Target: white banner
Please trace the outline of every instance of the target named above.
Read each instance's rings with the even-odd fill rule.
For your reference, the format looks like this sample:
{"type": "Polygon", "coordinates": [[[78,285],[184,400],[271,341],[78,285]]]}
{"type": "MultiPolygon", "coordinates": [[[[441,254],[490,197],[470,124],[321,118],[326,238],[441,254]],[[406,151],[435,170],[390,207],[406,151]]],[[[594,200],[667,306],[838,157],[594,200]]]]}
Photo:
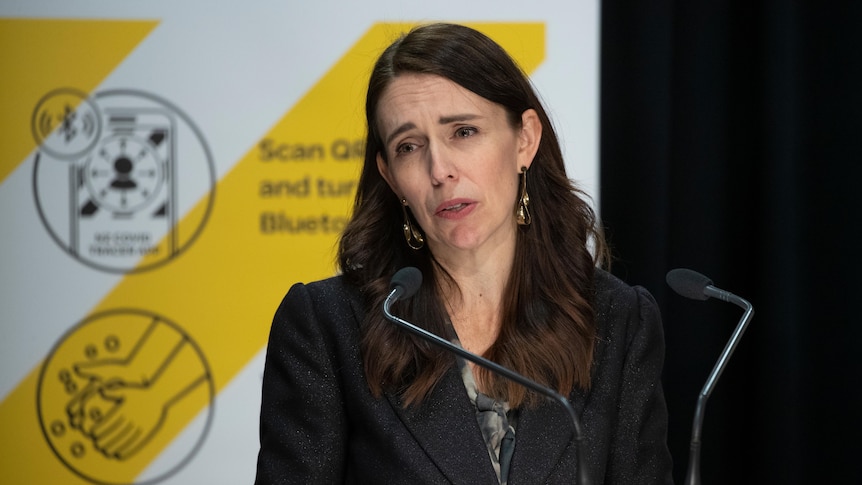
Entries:
{"type": "Polygon", "coordinates": [[[531,76],[559,132],[570,175],[596,199],[598,183],[598,0],[569,1],[373,2],[197,1],[108,2],[91,0],[59,2],[6,0],[0,7],[0,129],[0,357],[0,425],[4,430],[0,460],[0,483],[127,484],[252,483],[255,471],[262,363],[271,316],[291,283],[332,275],[335,240],[348,215],[363,151],[364,87],[371,65],[384,46],[413,24],[439,20],[471,24],[501,43],[531,76]]]}

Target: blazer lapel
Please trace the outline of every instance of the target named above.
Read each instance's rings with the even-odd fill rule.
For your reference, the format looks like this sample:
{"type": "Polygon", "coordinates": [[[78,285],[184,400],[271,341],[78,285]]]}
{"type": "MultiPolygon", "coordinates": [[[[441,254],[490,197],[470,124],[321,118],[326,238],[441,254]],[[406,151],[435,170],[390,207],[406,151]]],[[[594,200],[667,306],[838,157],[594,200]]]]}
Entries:
{"type": "MultiPolygon", "coordinates": [[[[574,460],[576,456],[573,446],[573,428],[569,414],[560,403],[545,399],[539,406],[533,409],[522,409],[519,415],[516,431],[515,448],[510,476],[510,484],[526,484],[548,483],[548,476],[558,468],[571,468],[571,477],[574,477],[574,460]]],[[[584,396],[578,391],[569,396],[576,413],[581,417],[584,404],[584,396]]]]}
{"type": "Polygon", "coordinates": [[[404,408],[398,396],[387,392],[387,397],[403,423],[430,459],[447,479],[450,483],[489,484],[497,484],[497,479],[489,458],[487,449],[477,423],[475,411],[466,394],[463,383],[457,369],[453,366],[444,376],[441,381],[421,405],[408,408],[404,408]]]}

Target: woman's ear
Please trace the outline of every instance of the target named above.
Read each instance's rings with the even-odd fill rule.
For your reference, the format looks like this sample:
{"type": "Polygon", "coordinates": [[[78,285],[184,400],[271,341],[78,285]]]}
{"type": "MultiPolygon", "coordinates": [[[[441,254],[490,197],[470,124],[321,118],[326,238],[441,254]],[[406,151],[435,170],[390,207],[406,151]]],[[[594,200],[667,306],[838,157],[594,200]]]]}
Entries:
{"type": "Polygon", "coordinates": [[[531,108],[523,112],[521,116],[521,126],[519,134],[519,167],[525,167],[529,168],[538,150],[540,144],[542,133],[542,127],[541,122],[536,111],[531,108]]]}
{"type": "Polygon", "coordinates": [[[392,191],[396,194],[400,194],[394,184],[393,180],[389,171],[389,167],[387,163],[379,151],[376,157],[378,171],[382,177],[387,183],[392,191]]]}

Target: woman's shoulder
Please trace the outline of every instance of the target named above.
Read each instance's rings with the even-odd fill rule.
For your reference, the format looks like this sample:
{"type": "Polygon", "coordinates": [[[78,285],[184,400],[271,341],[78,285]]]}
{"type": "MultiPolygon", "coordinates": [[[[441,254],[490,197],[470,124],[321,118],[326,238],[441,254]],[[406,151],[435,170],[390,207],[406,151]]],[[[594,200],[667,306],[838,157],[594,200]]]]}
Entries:
{"type": "Polygon", "coordinates": [[[282,299],[273,316],[270,337],[270,341],[288,342],[305,342],[310,346],[322,345],[354,348],[358,341],[358,331],[365,314],[362,297],[358,288],[351,286],[341,275],[305,283],[299,282],[293,284],[282,299]]]}
{"type": "Polygon", "coordinates": [[[301,306],[307,310],[313,308],[313,313],[319,316],[328,316],[333,317],[354,314],[363,311],[363,303],[362,294],[357,287],[349,283],[343,275],[336,275],[328,278],[307,282],[297,282],[292,285],[284,297],[280,306],[280,308],[301,306]]]}
{"type": "Polygon", "coordinates": [[[310,292],[324,294],[331,294],[348,293],[355,290],[355,287],[348,283],[346,277],[342,274],[336,274],[336,275],[321,279],[307,282],[298,282],[293,285],[304,287],[310,292]]]}
{"type": "Polygon", "coordinates": [[[602,293],[623,291],[631,287],[619,278],[603,268],[596,267],[594,275],[594,285],[596,292],[600,294],[602,293]]]}
{"type": "Polygon", "coordinates": [[[647,289],[638,285],[631,285],[606,270],[599,268],[595,269],[593,288],[597,303],[602,304],[635,304],[640,300],[646,298],[650,304],[655,302],[653,297],[647,289]]]}
{"type": "Polygon", "coordinates": [[[355,293],[359,293],[358,289],[347,281],[344,275],[340,274],[317,280],[307,281],[296,281],[289,289],[287,295],[298,293],[306,293],[315,298],[341,297],[355,293]]]}
{"type": "Polygon", "coordinates": [[[658,306],[652,294],[645,287],[638,285],[630,285],[618,277],[605,270],[597,268],[594,277],[594,309],[599,327],[617,322],[626,322],[630,325],[646,321],[660,321],[658,306]]]}

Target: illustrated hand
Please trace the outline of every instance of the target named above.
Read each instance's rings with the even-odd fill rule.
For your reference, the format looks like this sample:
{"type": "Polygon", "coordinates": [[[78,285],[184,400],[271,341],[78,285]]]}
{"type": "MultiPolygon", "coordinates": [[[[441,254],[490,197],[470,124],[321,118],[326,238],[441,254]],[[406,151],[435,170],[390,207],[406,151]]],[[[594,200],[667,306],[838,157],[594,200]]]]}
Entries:
{"type": "Polygon", "coordinates": [[[90,435],[93,427],[100,422],[111,410],[119,404],[118,400],[107,398],[101,390],[101,386],[92,383],[78,394],[68,403],[66,408],[71,427],[80,431],[86,435],[90,435]]]}
{"type": "Polygon", "coordinates": [[[168,366],[175,353],[183,347],[185,342],[182,335],[174,331],[166,325],[158,325],[154,321],[134,344],[134,346],[127,356],[119,358],[111,358],[88,362],[77,363],[74,367],[74,371],[81,377],[88,379],[92,382],[99,382],[104,386],[109,386],[113,387],[118,385],[129,386],[148,387],[158,379],[158,375],[168,366]]]}
{"type": "Polygon", "coordinates": [[[122,397],[111,397],[105,393],[105,389],[127,388],[146,389],[150,384],[149,379],[137,369],[126,361],[117,359],[108,359],[98,361],[77,363],[73,367],[76,374],[89,380],[89,384],[72,398],[66,407],[70,426],[88,436],[92,437],[94,428],[99,425],[106,416],[114,411],[121,403],[122,397]]]}
{"type": "Polygon", "coordinates": [[[116,403],[98,420],[90,420],[92,426],[84,432],[93,440],[95,448],[108,457],[122,460],[133,455],[149,442],[165,421],[167,414],[167,409],[164,403],[153,402],[152,396],[148,396],[145,389],[129,387],[110,389],[104,389],[99,393],[103,403],[108,402],[116,403]]]}
{"type": "Polygon", "coordinates": [[[134,455],[148,443],[164,424],[171,406],[207,380],[204,368],[199,367],[194,350],[181,335],[164,326],[153,325],[147,330],[127,357],[79,363],[74,366],[75,373],[89,381],[86,387],[71,399],[67,406],[70,425],[92,440],[93,446],[107,457],[122,460],[134,455]]]}
{"type": "Polygon", "coordinates": [[[83,378],[98,382],[103,386],[115,386],[119,385],[128,386],[137,386],[141,387],[149,385],[149,379],[146,373],[140,369],[126,361],[115,359],[108,359],[99,361],[76,363],[73,368],[76,374],[83,378]]]}

